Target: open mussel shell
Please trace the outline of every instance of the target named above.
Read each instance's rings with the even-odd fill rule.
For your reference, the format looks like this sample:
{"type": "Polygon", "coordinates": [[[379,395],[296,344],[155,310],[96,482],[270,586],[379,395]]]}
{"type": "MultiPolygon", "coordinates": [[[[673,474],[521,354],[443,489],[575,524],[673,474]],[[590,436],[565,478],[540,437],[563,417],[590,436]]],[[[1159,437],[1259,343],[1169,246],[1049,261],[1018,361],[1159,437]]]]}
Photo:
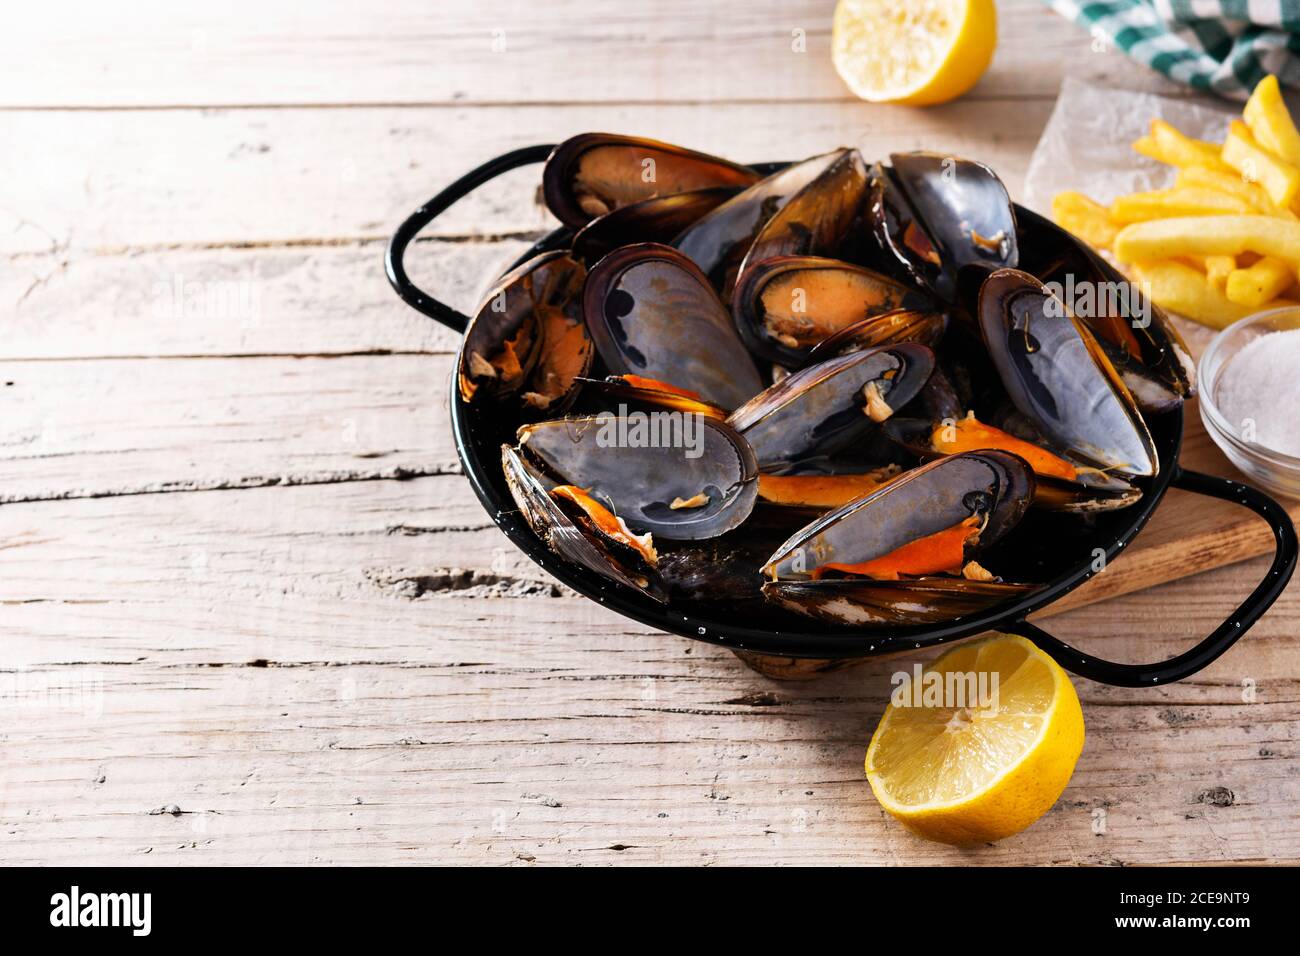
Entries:
{"type": "Polygon", "coordinates": [[[693,223],[738,193],[737,187],[715,187],[648,199],[618,208],[595,219],[579,230],[571,245],[573,256],[591,266],[617,247],[642,242],[668,243],[693,223]]]}
{"type": "Polygon", "coordinates": [[[947,313],[900,309],[870,317],[847,326],[832,334],[812,348],[798,367],[813,365],[832,357],[886,345],[914,341],[933,348],[943,336],[947,323],[947,313]]]}
{"type": "MultiPolygon", "coordinates": [[[[1124,385],[1128,390],[1139,410],[1145,415],[1154,415],[1163,413],[1178,407],[1183,403],[1185,393],[1170,385],[1168,380],[1161,378],[1157,372],[1145,364],[1129,350],[1097,335],[1097,342],[1102,351],[1114,367],[1124,385]]],[[[1095,326],[1089,323],[1089,327],[1095,330],[1095,326]]]]}
{"type": "MultiPolygon", "coordinates": [[[[1080,514],[1117,510],[1130,506],[1142,498],[1142,491],[1117,476],[1077,465],[1044,446],[1028,450],[1018,442],[1036,444],[1024,437],[1003,433],[1003,435],[965,442],[966,449],[995,449],[1021,455],[1035,472],[1036,486],[1033,506],[1040,509],[1080,514]],[[1077,469],[1072,477],[1047,473],[1047,469],[1035,464],[1040,458],[1036,451],[1056,459],[1055,464],[1077,469]]],[[[958,415],[936,419],[893,416],[882,427],[888,436],[924,462],[953,453],[937,446],[935,436],[947,430],[955,431],[966,422],[958,415]]]]}
{"type": "Polygon", "coordinates": [[[789,375],[736,410],[728,420],[749,442],[764,472],[778,474],[804,470],[823,470],[827,461],[872,430],[916,395],[934,369],[933,351],[918,343],[904,343],[837,356],[789,375]]]}
{"type": "Polygon", "coordinates": [[[956,527],[971,518],[979,520],[978,549],[989,548],[1022,518],[1033,497],[1035,482],[1029,466],[1017,456],[993,450],[948,456],[905,473],[871,494],[828,513],[794,534],[772,554],[762,570],[773,580],[804,580],[817,577],[817,570],[832,565],[859,565],[894,553],[906,545],[956,527]]]}
{"type": "Polygon", "coordinates": [[[670,244],[693,260],[726,301],[730,301],[731,291],[742,260],[762,227],[795,195],[847,151],[842,149],[796,163],[768,176],[735,196],[682,231],[670,244]]]}
{"type": "Polygon", "coordinates": [[[902,271],[935,292],[947,303],[958,299],[958,276],[970,266],[982,271],[1018,265],[1017,229],[1014,208],[1006,188],[990,168],[981,163],[943,154],[919,151],[891,154],[889,167],[878,164],[871,173],[870,217],[879,244],[891,253],[902,271]]]}
{"type": "Polygon", "coordinates": [[[855,240],[860,230],[854,228],[863,213],[867,187],[867,169],[857,149],[847,149],[837,154],[833,162],[789,200],[760,230],[742,261],[737,282],[743,281],[746,272],[766,260],[779,256],[838,256],[855,240]]]}
{"type": "Polygon", "coordinates": [[[549,483],[509,445],[502,445],[502,469],[510,492],[532,530],[558,555],[625,586],[642,591],[658,601],[666,601],[666,594],[656,572],[637,551],[626,547],[602,533],[592,524],[575,521],[549,493],[549,483]]]}
{"type": "Polygon", "coordinates": [[[1038,585],[996,581],[975,581],[959,578],[929,576],[904,581],[878,581],[866,579],[826,579],[815,581],[774,581],[763,584],[763,594],[772,603],[830,624],[856,626],[888,626],[938,624],[980,613],[1008,600],[1022,598],[1037,589],[1038,585]]]}
{"type": "Polygon", "coordinates": [[[1128,390],[1088,329],[1036,279],[1018,270],[998,270],[985,281],[979,297],[979,320],[990,356],[1013,403],[1054,446],[1071,458],[1101,470],[1129,476],[1152,476],[1159,470],[1157,453],[1148,430],[1128,390]]]}
{"type": "Polygon", "coordinates": [[[1094,332],[1144,412],[1160,413],[1196,393],[1196,365],[1186,344],[1170,317],[1131,281],[1085,243],[1033,213],[1020,217],[1020,269],[1036,277],[1094,332]]]}
{"type": "Polygon", "coordinates": [[[727,410],[705,401],[696,393],[670,386],[664,383],[631,375],[611,376],[601,380],[584,380],[584,409],[592,406],[618,414],[625,414],[624,409],[661,410],[700,414],[724,422],[728,416],[727,410]]]}
{"type": "Polygon", "coordinates": [[[749,445],[729,426],[706,416],[686,413],[660,412],[654,414],[600,415],[561,419],[521,427],[518,435],[523,456],[558,481],[585,489],[592,497],[605,503],[634,530],[673,540],[699,540],[718,536],[740,526],[751,513],[757,492],[757,465],[749,445]]]}
{"type": "Polygon", "coordinates": [[[786,256],[767,259],[746,270],[734,292],[732,302],[733,315],[742,337],[753,353],[785,366],[801,366],[815,346],[850,327],[901,309],[936,314],[937,304],[927,295],[872,270],[835,259],[813,256],[786,256]]]}
{"type": "Polygon", "coordinates": [[[600,215],[647,199],[717,187],[748,187],[759,180],[759,174],[750,168],[720,158],[651,139],[604,133],[588,133],[575,136],[558,145],[547,160],[543,174],[543,194],[549,210],[566,225],[581,226],[600,215]]]}
{"type": "Polygon", "coordinates": [[[589,273],[584,294],[584,312],[588,330],[607,369],[614,374],[635,374],[695,392],[704,400],[732,410],[759,392],[764,387],[759,372],[740,339],[730,315],[699,268],[678,250],[656,243],[643,243],[619,248],[602,259],[589,273]]]}
{"type": "Polygon", "coordinates": [[[562,412],[576,394],[579,378],[587,374],[595,351],[583,320],[582,303],[585,269],[565,252],[546,253],[524,262],[501,279],[485,298],[466,331],[459,358],[457,378],[459,394],[467,402],[486,396],[517,401],[526,416],[562,412]]]}

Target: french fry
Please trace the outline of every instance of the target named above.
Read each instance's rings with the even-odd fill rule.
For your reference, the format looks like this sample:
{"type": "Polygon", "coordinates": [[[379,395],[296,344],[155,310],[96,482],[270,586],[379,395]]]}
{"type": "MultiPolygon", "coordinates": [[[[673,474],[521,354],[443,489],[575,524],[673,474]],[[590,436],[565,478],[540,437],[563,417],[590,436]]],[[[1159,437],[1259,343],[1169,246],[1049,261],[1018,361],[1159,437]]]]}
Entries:
{"type": "Polygon", "coordinates": [[[1269,74],[1258,83],[1244,108],[1243,116],[1258,144],[1292,165],[1300,168],[1300,133],[1297,129],[1282,97],[1277,77],[1269,74]]]}
{"type": "Polygon", "coordinates": [[[1149,134],[1133,143],[1132,148],[1142,154],[1161,162],[1178,167],[1201,166],[1224,171],[1230,170],[1221,156],[1221,148],[1217,145],[1187,136],[1163,120],[1152,119],[1149,134]]]}
{"type": "Polygon", "coordinates": [[[1208,283],[1218,289],[1223,289],[1228,277],[1237,267],[1236,257],[1229,255],[1211,255],[1204,257],[1204,272],[1208,283]]]}
{"type": "Polygon", "coordinates": [[[1081,193],[1069,191],[1056,194],[1052,201],[1052,217],[1057,224],[1097,248],[1109,248],[1121,226],[1111,220],[1108,209],[1081,193]]]}
{"type": "Polygon", "coordinates": [[[1188,187],[1135,193],[1119,197],[1113,201],[1109,211],[1112,219],[1120,223],[1125,223],[1182,216],[1191,216],[1221,214],[1252,214],[1258,211],[1248,203],[1234,196],[1214,190],[1195,187],[1188,187]]]}
{"type": "Polygon", "coordinates": [[[1297,215],[1290,210],[1278,206],[1258,184],[1245,181],[1236,171],[1227,172],[1200,166],[1190,166],[1179,170],[1175,179],[1175,188],[1192,187],[1216,190],[1236,197],[1251,206],[1255,211],[1263,214],[1295,219],[1297,215]]]}
{"type": "Polygon", "coordinates": [[[1300,190],[1300,170],[1256,143],[1248,127],[1239,120],[1232,120],[1222,151],[1222,160],[1239,172],[1248,182],[1257,182],[1277,205],[1290,208],[1300,190]]]}
{"type": "Polygon", "coordinates": [[[1296,281],[1296,272],[1286,261],[1267,255],[1250,267],[1235,270],[1226,278],[1225,293],[1227,298],[1238,305],[1257,308],[1276,298],[1289,288],[1296,281]]]}
{"type": "Polygon", "coordinates": [[[1131,270],[1134,278],[1155,303],[1169,310],[1215,328],[1223,328],[1251,313],[1251,308],[1234,303],[1215,287],[1207,285],[1205,279],[1198,271],[1183,263],[1171,260],[1155,260],[1132,263],[1131,270]]]}
{"type": "Polygon", "coordinates": [[[1187,255],[1239,255],[1249,252],[1278,257],[1292,264],[1300,263],[1300,221],[1289,221],[1261,215],[1226,215],[1222,216],[1186,217],[1132,223],[1124,227],[1116,237],[1113,248],[1117,258],[1123,262],[1167,259],[1187,255]]]}

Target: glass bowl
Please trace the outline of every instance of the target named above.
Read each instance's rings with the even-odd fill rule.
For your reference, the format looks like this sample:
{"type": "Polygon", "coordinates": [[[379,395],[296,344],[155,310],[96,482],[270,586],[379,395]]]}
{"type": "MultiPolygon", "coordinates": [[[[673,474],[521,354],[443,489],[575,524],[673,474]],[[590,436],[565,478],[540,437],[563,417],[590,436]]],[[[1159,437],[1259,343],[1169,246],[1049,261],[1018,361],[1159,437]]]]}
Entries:
{"type": "MultiPolygon", "coordinates": [[[[1246,345],[1261,336],[1275,332],[1300,329],[1300,307],[1286,307],[1261,312],[1237,322],[1218,333],[1203,353],[1198,366],[1200,414],[1207,432],[1234,465],[1254,482],[1272,492],[1300,499],[1300,458],[1243,439],[1236,427],[1226,419],[1220,405],[1220,386],[1223,372],[1246,345]]],[[[1275,407],[1273,413],[1283,415],[1295,414],[1291,408],[1275,407]]]]}

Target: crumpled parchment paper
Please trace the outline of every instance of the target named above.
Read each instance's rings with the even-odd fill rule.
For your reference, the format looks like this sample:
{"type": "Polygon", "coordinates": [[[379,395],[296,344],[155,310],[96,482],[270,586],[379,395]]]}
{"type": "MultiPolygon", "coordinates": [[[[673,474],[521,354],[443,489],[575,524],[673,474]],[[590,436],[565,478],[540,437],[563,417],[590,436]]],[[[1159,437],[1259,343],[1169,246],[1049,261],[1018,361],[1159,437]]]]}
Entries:
{"type": "Polygon", "coordinates": [[[1171,187],[1175,171],[1135,152],[1130,143],[1147,133],[1152,118],[1162,118],[1190,136],[1222,143],[1230,120],[1236,113],[1195,102],[1150,94],[1102,88],[1068,77],[1063,83],[1056,105],[1031,158],[1023,190],[1024,204],[1049,217],[1052,195],[1063,190],[1077,190],[1106,205],[1123,193],[1171,187]]]}

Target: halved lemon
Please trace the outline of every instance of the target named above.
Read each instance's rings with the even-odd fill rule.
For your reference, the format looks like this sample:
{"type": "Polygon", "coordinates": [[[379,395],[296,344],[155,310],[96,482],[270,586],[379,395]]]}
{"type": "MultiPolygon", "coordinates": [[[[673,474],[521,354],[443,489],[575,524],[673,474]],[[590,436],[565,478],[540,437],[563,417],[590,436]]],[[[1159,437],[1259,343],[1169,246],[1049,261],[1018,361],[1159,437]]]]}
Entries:
{"type": "Polygon", "coordinates": [[[920,105],[943,103],[969,90],[987,69],[996,46],[996,13],[993,0],[839,0],[833,19],[832,58],[837,71],[854,94],[868,101],[920,105]]]}
{"type": "Polygon", "coordinates": [[[1045,653],[1023,637],[999,634],[949,650],[923,671],[920,679],[897,689],[870,742],[865,765],[868,780],[880,804],[914,834],[939,842],[961,844],[999,840],[1025,829],[1050,809],[1069,781],[1084,744],[1084,724],[1078,697],[1065,671],[1045,653]],[[937,698],[927,696],[939,686],[937,698]]]}

